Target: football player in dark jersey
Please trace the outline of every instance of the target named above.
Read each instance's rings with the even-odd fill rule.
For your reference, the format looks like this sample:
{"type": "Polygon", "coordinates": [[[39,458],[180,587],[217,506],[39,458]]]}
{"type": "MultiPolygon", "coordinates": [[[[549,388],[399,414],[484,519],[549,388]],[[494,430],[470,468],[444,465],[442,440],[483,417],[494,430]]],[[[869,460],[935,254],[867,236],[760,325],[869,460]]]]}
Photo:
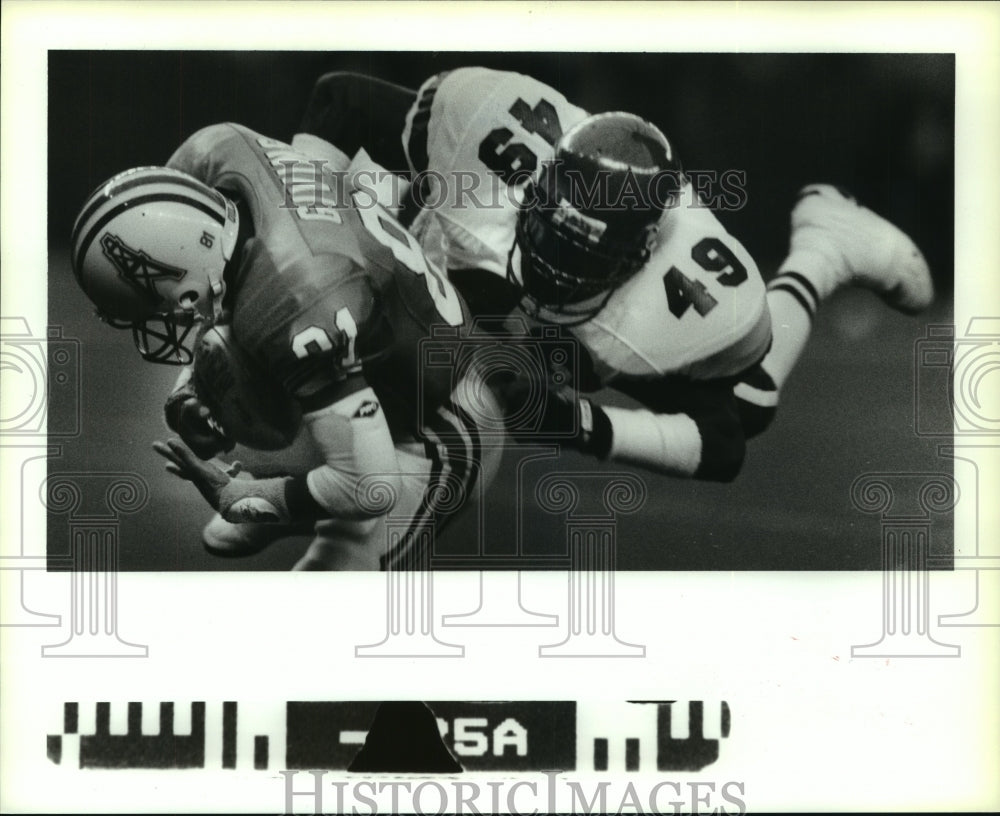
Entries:
{"type": "Polygon", "coordinates": [[[490,462],[484,464],[476,420],[489,410],[489,393],[469,382],[475,370],[421,364],[421,342],[442,325],[458,338],[469,317],[464,303],[444,274],[428,263],[414,240],[382,207],[356,205],[349,191],[290,147],[238,125],[222,124],[202,129],[183,143],[165,167],[136,168],[117,175],[97,188],[84,205],[73,229],[72,261],[76,279],[108,324],[129,329],[144,360],[187,365],[167,405],[167,423],[185,438],[154,445],[173,473],[192,481],[220,515],[206,530],[206,545],[242,554],[274,539],[276,532],[256,537],[262,522],[280,526],[315,521],[317,537],[299,568],[401,568],[421,562],[425,527],[443,524],[455,507],[454,494],[468,496],[475,479],[489,479],[490,462]],[[257,479],[239,478],[207,459],[238,443],[279,448],[294,438],[301,422],[316,449],[320,463],[304,473],[257,479]],[[390,549],[378,526],[392,506],[413,518],[409,529],[390,549]],[[232,427],[241,427],[243,438],[229,439],[232,427]]]}
{"type": "MultiPolygon", "coordinates": [[[[553,429],[581,428],[572,440],[582,451],[662,472],[705,479],[732,479],[742,464],[744,440],[764,430],[771,421],[781,388],[806,346],[816,308],[837,288],[853,284],[877,291],[893,307],[910,314],[928,306],[934,295],[927,265],[914,243],[894,226],[827,184],[805,187],[792,213],[791,252],[765,290],[753,259],[711,214],[685,179],[667,139],[652,125],[626,113],[588,114],[548,86],[521,74],[469,67],[430,77],[417,92],[361,75],[335,72],[318,79],[295,144],[324,160],[346,163],[349,154],[364,147],[376,164],[410,176],[406,220],[428,254],[446,268],[474,310],[519,309],[535,322],[567,326],[587,352],[595,378],[554,394],[546,421],[553,429]],[[636,410],[602,406],[578,392],[597,386],[616,388],[642,403],[636,410]],[[629,206],[616,207],[592,193],[624,190],[631,179],[629,206]],[[655,178],[681,180],[680,190],[648,188],[655,178]]],[[[514,404],[526,384],[514,381],[514,404]]]]}

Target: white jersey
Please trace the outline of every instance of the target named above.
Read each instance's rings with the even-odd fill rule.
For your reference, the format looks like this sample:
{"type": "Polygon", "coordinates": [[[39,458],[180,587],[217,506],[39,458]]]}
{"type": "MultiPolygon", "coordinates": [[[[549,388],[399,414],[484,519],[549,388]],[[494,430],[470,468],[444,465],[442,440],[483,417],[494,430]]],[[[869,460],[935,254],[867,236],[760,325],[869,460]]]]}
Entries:
{"type": "Polygon", "coordinates": [[[524,75],[478,68],[463,68],[435,76],[423,84],[407,117],[403,140],[412,171],[426,180],[421,202],[425,208],[410,227],[432,259],[451,269],[476,268],[505,275],[523,189],[534,170],[553,155],[553,147],[562,132],[589,115],[549,87],[524,75]]]}
{"type": "MultiPolygon", "coordinates": [[[[479,268],[506,277],[524,185],[541,163],[552,158],[558,137],[589,114],[549,87],[524,75],[478,68],[465,68],[434,76],[422,86],[408,116],[403,138],[413,172],[423,179],[422,210],[411,227],[427,253],[449,269],[479,268]]],[[[639,273],[616,291],[596,317],[571,329],[591,355],[596,375],[605,383],[620,375],[649,378],[678,374],[698,380],[734,376],[758,362],[768,350],[771,335],[764,283],[750,254],[726,230],[688,184],[678,206],[665,212],[651,257],[639,273]]]]}

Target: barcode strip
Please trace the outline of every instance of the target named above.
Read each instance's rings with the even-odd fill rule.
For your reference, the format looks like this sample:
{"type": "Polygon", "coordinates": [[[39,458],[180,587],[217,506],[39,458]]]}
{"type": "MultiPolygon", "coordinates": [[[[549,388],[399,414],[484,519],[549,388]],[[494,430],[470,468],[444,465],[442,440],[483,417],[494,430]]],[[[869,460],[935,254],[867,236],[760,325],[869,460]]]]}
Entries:
{"type": "Polygon", "coordinates": [[[64,723],[63,730],[65,734],[74,734],[78,733],[78,720],[79,714],[78,707],[78,703],[74,702],[68,702],[64,704],[64,723]]]}
{"type": "Polygon", "coordinates": [[[226,769],[236,769],[236,763],[237,708],[237,703],[233,701],[226,701],[223,706],[223,734],[222,757],[222,767],[226,769]]]}
{"type": "Polygon", "coordinates": [[[626,751],[626,771],[638,771],[640,763],[640,748],[639,739],[635,738],[627,738],[625,743],[626,751]]]}
{"type": "Polygon", "coordinates": [[[267,736],[256,735],[254,741],[254,770],[267,770],[269,762],[269,741],[267,736]]]}
{"type": "Polygon", "coordinates": [[[604,738],[596,738],[594,741],[594,771],[606,771],[608,768],[608,740],[604,738]]]}

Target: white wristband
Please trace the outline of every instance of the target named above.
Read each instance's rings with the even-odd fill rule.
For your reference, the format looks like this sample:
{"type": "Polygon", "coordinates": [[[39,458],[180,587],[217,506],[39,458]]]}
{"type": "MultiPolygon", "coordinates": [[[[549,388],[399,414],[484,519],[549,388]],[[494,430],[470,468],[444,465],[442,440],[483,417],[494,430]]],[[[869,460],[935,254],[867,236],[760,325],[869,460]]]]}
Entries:
{"type": "Polygon", "coordinates": [[[702,457],[702,442],[699,430],[694,420],[685,414],[657,414],[645,409],[629,409],[605,407],[604,410],[612,424],[613,434],[611,458],[620,461],[666,474],[689,477],[697,471],[702,457]]]}

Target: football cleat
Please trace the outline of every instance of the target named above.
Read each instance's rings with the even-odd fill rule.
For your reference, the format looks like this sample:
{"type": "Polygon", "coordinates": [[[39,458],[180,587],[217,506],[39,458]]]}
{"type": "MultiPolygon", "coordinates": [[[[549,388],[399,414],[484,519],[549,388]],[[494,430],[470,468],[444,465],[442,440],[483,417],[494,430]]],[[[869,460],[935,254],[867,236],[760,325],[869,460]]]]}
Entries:
{"type": "Polygon", "coordinates": [[[802,189],[791,215],[791,256],[798,254],[819,254],[825,259],[829,277],[819,281],[815,272],[809,277],[822,298],[841,286],[858,286],[877,292],[891,307],[908,314],[916,314],[932,303],[934,290],[927,263],[914,242],[901,230],[882,217],[857,203],[852,196],[831,185],[813,184],[802,189]]]}
{"type": "Polygon", "coordinates": [[[220,514],[216,513],[203,530],[202,538],[205,549],[214,556],[229,558],[245,557],[257,554],[278,540],[292,536],[310,534],[313,528],[313,524],[287,524],[253,523],[234,524],[225,520],[220,514]]]}

